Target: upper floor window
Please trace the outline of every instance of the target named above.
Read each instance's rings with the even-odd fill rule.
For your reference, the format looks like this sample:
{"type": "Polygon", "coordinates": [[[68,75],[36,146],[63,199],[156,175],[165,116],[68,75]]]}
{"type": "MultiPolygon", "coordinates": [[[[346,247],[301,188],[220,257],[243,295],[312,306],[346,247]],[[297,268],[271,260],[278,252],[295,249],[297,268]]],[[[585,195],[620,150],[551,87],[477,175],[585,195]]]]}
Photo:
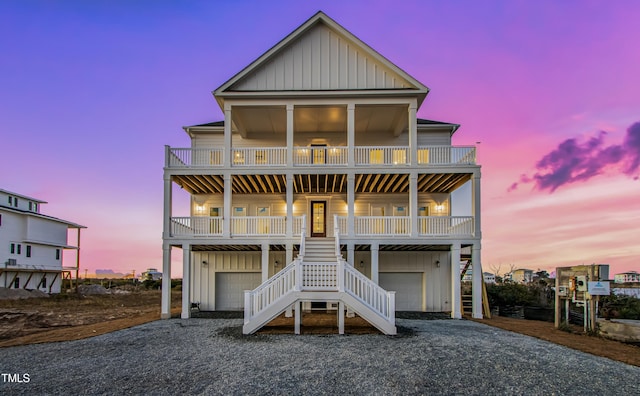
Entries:
{"type": "Polygon", "coordinates": [[[56,260],[59,260],[60,258],[60,249],[56,249],[56,260]]]}
{"type": "Polygon", "coordinates": [[[17,244],[17,254],[20,255],[21,253],[21,244],[17,244]]]}
{"type": "Polygon", "coordinates": [[[12,206],[13,204],[13,198],[12,196],[8,196],[8,202],[9,206],[12,206]]]}
{"type": "Polygon", "coordinates": [[[26,257],[31,257],[31,247],[32,246],[28,245],[26,247],[26,257]]]}
{"type": "Polygon", "coordinates": [[[15,245],[16,244],[12,243],[10,245],[10,254],[15,254],[15,245]]]}
{"type": "Polygon", "coordinates": [[[2,214],[0,214],[0,227],[2,224],[2,214]]]}

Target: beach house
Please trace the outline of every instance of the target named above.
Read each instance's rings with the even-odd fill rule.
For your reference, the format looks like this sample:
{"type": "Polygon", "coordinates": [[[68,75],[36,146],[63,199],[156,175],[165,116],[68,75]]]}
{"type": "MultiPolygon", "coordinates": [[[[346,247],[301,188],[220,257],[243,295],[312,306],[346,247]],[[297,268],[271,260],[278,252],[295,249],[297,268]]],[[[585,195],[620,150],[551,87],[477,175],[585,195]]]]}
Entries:
{"type": "Polygon", "coordinates": [[[59,293],[61,290],[62,278],[71,279],[71,273],[75,272],[76,280],[79,261],[80,230],[86,227],[75,223],[50,216],[41,213],[42,206],[48,202],[9,191],[0,189],[0,257],[2,266],[0,268],[0,287],[12,289],[38,290],[48,293],[59,293]],[[76,266],[63,267],[63,252],[67,249],[76,250],[76,266]],[[69,245],[68,240],[68,233],[69,229],[77,230],[77,245],[69,245]]]}
{"type": "MultiPolygon", "coordinates": [[[[255,331],[281,313],[295,315],[298,327],[300,310],[335,309],[341,323],[344,314],[358,314],[389,335],[395,333],[395,311],[450,312],[453,318],[461,318],[460,263],[471,259],[473,270],[473,317],[482,317],[481,293],[482,273],[481,264],[480,171],[474,146],[452,146],[452,137],[460,125],[416,117],[429,89],[320,11],[214,91],[213,95],[224,115],[224,120],[184,127],[190,143],[187,147],[165,147],[164,174],[163,274],[170,274],[172,249],[182,250],[183,295],[182,318],[188,318],[193,303],[204,311],[245,310],[245,334],[255,331]],[[175,184],[190,195],[189,217],[173,216],[173,188],[175,184]]],[[[163,278],[162,317],[169,318],[169,275],[163,278]]]]}

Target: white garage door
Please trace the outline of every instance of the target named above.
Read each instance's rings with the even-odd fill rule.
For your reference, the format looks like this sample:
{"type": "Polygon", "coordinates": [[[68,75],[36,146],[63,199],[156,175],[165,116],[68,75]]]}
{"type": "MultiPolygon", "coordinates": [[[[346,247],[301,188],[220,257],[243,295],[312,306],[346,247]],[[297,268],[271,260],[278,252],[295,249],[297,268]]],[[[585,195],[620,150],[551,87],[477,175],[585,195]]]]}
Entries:
{"type": "Polygon", "coordinates": [[[422,311],[423,292],[422,287],[422,273],[379,273],[379,285],[384,289],[388,291],[395,291],[396,311],[422,311]]]}
{"type": "Polygon", "coordinates": [[[216,311],[235,310],[244,310],[244,290],[250,290],[254,289],[261,284],[261,273],[216,273],[216,294],[216,311]]]}

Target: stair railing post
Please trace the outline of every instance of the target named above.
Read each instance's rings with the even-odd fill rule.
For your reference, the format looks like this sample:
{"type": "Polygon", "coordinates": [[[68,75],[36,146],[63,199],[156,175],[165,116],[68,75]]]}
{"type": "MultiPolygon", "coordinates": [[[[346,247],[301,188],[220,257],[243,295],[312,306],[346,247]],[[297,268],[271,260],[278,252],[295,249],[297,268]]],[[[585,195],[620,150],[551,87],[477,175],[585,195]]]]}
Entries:
{"type": "Polygon", "coordinates": [[[301,291],[302,289],[302,260],[296,258],[295,263],[295,285],[294,290],[297,291],[301,291]]]}
{"type": "Polygon", "coordinates": [[[245,306],[244,313],[244,322],[245,324],[249,323],[252,317],[251,312],[251,291],[245,290],[244,293],[244,308],[245,306]]]}
{"type": "Polygon", "coordinates": [[[389,320],[389,322],[395,325],[395,291],[389,291],[388,293],[387,291],[388,299],[388,311],[387,316],[389,320]]]}
{"type": "Polygon", "coordinates": [[[338,291],[340,292],[344,292],[345,290],[345,273],[344,260],[338,260],[337,267],[337,281],[338,291]]]}

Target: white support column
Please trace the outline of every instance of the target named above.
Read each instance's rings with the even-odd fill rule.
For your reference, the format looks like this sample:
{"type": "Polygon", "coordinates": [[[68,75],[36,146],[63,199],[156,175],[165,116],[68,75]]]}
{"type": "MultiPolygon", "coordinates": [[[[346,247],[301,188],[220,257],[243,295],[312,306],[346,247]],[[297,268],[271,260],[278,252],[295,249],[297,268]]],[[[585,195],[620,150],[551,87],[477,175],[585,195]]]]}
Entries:
{"type": "Polygon", "coordinates": [[[339,334],[342,335],[344,334],[345,314],[344,309],[345,309],[343,301],[339,301],[338,306],[338,326],[339,334]]]}
{"type": "Polygon", "coordinates": [[[171,318],[171,246],[165,243],[163,246],[163,260],[162,279],[161,312],[161,319],[167,319],[171,318]]]}
{"type": "MultiPolygon", "coordinates": [[[[286,104],[286,131],[287,153],[287,165],[290,169],[293,165],[293,161],[294,139],[294,104],[286,104]]],[[[288,194],[289,189],[287,189],[288,194]]]]}
{"type": "Polygon", "coordinates": [[[231,165],[232,161],[232,114],[231,105],[225,102],[224,107],[224,167],[228,169],[231,165]]]}
{"type": "Polygon", "coordinates": [[[285,266],[289,264],[293,261],[293,244],[291,243],[287,243],[286,246],[286,250],[285,254],[286,254],[285,258],[285,262],[283,266],[285,266]]]}
{"type": "Polygon", "coordinates": [[[301,334],[301,303],[299,300],[295,302],[295,306],[294,311],[295,309],[294,318],[294,333],[298,335],[301,334]]]}
{"type": "Polygon", "coordinates": [[[409,193],[409,211],[411,232],[411,236],[414,238],[418,236],[418,184],[417,186],[418,175],[416,172],[412,172],[409,177],[410,178],[409,193]]]}
{"type": "Polygon", "coordinates": [[[472,268],[473,272],[472,285],[472,317],[478,319],[483,319],[482,298],[482,282],[484,282],[481,261],[481,246],[479,242],[473,244],[472,251],[472,268]]]}
{"type": "MultiPolygon", "coordinates": [[[[163,216],[163,238],[169,238],[171,235],[171,227],[172,205],[172,191],[171,176],[165,173],[164,178],[164,193],[163,216]]],[[[166,146],[168,150],[168,146],[166,146]]]]}
{"type": "MultiPolygon", "coordinates": [[[[348,237],[353,238],[355,235],[354,221],[355,201],[355,175],[348,175],[347,179],[347,233],[348,237]]],[[[353,265],[353,260],[349,262],[353,265]]]]}
{"type": "Polygon", "coordinates": [[[183,265],[182,288],[182,309],[181,318],[186,319],[190,318],[190,302],[191,280],[190,272],[191,267],[190,262],[191,250],[191,246],[188,244],[182,244],[183,256],[183,265]]]}
{"type": "Polygon", "coordinates": [[[347,138],[348,160],[348,167],[353,168],[355,164],[355,104],[350,102],[347,106],[347,138]]]}
{"type": "MultiPolygon", "coordinates": [[[[287,174],[286,177],[286,237],[290,239],[293,235],[293,174],[287,174]]],[[[287,265],[290,261],[288,258],[287,265]]],[[[288,151],[292,151],[289,148],[288,151]]]]}
{"type": "Polygon", "coordinates": [[[451,317],[454,319],[458,319],[462,318],[461,311],[461,292],[460,269],[460,253],[461,247],[459,243],[451,245],[451,290],[452,294],[451,299],[451,317]]]}
{"type": "Polygon", "coordinates": [[[410,162],[411,166],[417,166],[417,103],[414,99],[409,105],[408,110],[408,129],[410,158],[410,162]]]}
{"type": "Polygon", "coordinates": [[[268,243],[262,243],[261,247],[262,253],[261,263],[262,277],[262,281],[263,283],[267,281],[269,277],[268,273],[269,265],[269,249],[270,247],[268,243]]]}
{"type": "Polygon", "coordinates": [[[224,181],[223,204],[223,228],[222,226],[223,237],[229,238],[231,234],[232,196],[232,176],[228,174],[223,175],[224,181]]]}
{"type": "Polygon", "coordinates": [[[473,194],[472,192],[473,198],[472,207],[474,219],[474,236],[477,238],[481,238],[481,182],[481,176],[480,169],[474,172],[472,180],[473,194]]]}
{"type": "Polygon", "coordinates": [[[371,251],[371,279],[375,284],[379,284],[379,242],[373,242],[370,247],[371,251]]]}
{"type": "Polygon", "coordinates": [[[347,262],[351,264],[353,266],[355,266],[354,255],[355,246],[353,242],[349,242],[348,244],[347,242],[347,262]]]}

